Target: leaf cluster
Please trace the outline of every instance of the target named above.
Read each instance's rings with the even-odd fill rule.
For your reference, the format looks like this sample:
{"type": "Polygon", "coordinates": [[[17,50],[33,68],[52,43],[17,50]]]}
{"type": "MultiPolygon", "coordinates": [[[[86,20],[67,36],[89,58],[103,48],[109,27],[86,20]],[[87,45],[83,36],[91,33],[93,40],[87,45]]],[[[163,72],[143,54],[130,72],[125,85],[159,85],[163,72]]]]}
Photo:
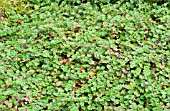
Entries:
{"type": "Polygon", "coordinates": [[[170,47],[170,12],[166,4],[159,5],[155,4],[151,4],[144,2],[136,5],[134,2],[127,2],[121,5],[119,1],[114,4],[105,4],[101,5],[100,10],[89,2],[78,5],[67,4],[66,2],[58,6],[58,2],[45,1],[41,4],[37,4],[42,0],[37,1],[36,0],[22,6],[27,6],[27,10],[22,13],[19,11],[7,11],[8,17],[3,16],[0,26],[0,102],[0,110],[6,111],[7,110],[66,110],[76,111],[80,110],[84,111],[91,110],[113,110],[117,111],[122,110],[138,110],[151,111],[149,110],[160,111],[170,109],[170,47]]]}

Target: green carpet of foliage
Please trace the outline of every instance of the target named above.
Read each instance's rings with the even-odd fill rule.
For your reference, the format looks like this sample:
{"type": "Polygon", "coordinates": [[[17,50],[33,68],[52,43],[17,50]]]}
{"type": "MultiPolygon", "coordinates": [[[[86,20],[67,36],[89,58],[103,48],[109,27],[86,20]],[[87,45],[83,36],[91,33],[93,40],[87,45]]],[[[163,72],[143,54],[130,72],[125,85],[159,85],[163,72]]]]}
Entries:
{"type": "Polygon", "coordinates": [[[0,111],[50,111],[55,110],[60,111],[104,111],[140,111],[170,111],[170,11],[166,3],[157,5],[156,3],[150,4],[146,2],[117,2],[110,4],[95,5],[91,2],[76,4],[70,4],[66,2],[55,2],[48,0],[41,0],[26,2],[26,0],[18,0],[18,2],[11,0],[11,5],[9,1],[0,5],[0,68],[0,111]]]}

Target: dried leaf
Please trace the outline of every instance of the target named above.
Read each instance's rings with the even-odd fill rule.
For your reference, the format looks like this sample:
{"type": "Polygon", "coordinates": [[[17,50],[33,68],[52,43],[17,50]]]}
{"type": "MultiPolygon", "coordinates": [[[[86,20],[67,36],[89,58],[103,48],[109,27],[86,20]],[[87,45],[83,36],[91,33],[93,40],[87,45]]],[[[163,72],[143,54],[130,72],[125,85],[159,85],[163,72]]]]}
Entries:
{"type": "Polygon", "coordinates": [[[57,33],[56,38],[59,38],[59,35],[57,33]]]}
{"type": "Polygon", "coordinates": [[[23,99],[27,102],[30,102],[30,98],[27,96],[23,99]]]}
{"type": "Polygon", "coordinates": [[[81,67],[80,70],[80,72],[85,72],[85,69],[81,67]]]}
{"type": "Polygon", "coordinates": [[[117,36],[113,33],[112,33],[109,35],[113,38],[115,38],[117,36]]]}
{"type": "Polygon", "coordinates": [[[64,59],[60,60],[60,63],[64,64],[62,63],[66,64],[64,63],[70,63],[70,58],[66,59],[64,59]]]}
{"type": "Polygon", "coordinates": [[[77,85],[82,87],[84,85],[82,81],[79,80],[77,84],[79,84],[77,85]]]}
{"type": "Polygon", "coordinates": [[[162,69],[166,68],[161,64],[158,66],[162,69]]]}

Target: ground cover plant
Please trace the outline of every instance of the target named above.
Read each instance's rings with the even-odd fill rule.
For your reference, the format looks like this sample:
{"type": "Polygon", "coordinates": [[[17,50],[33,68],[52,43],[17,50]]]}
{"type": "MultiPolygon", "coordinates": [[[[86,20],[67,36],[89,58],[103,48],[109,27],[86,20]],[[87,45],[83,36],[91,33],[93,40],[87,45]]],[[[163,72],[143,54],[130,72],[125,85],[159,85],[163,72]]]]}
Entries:
{"type": "Polygon", "coordinates": [[[114,3],[109,3],[101,2],[104,4],[95,5],[95,2],[80,3],[68,2],[55,2],[51,0],[43,0],[31,1],[20,0],[14,4],[12,0],[0,5],[1,22],[0,27],[0,110],[5,111],[9,110],[30,111],[56,110],[59,111],[76,111],[80,110],[83,111],[92,110],[100,111],[104,110],[125,111],[136,111],[140,110],[145,111],[157,111],[170,110],[170,21],[170,12],[168,8],[168,3],[156,4],[157,3],[150,4],[146,2],[139,3],[137,2],[127,2],[119,1],[114,3]]]}

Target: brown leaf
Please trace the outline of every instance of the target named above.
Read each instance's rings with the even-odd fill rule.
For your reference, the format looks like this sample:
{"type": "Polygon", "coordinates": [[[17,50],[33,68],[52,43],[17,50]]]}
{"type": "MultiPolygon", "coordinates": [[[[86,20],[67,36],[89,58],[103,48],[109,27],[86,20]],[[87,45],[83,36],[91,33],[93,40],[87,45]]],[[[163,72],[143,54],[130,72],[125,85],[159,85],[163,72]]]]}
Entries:
{"type": "Polygon", "coordinates": [[[19,20],[18,22],[18,26],[21,26],[23,23],[23,21],[19,20]]]}
{"type": "Polygon", "coordinates": [[[103,27],[108,28],[109,28],[109,25],[107,24],[103,24],[103,27]]]}
{"type": "Polygon", "coordinates": [[[7,39],[3,37],[2,36],[2,41],[5,41],[7,39]]]}
{"type": "Polygon", "coordinates": [[[70,63],[70,58],[66,59],[64,59],[60,60],[60,63],[64,64],[62,63],[66,64],[64,63],[70,63]]]}
{"type": "Polygon", "coordinates": [[[29,100],[31,99],[27,96],[23,99],[27,102],[31,101],[29,100]]]}
{"type": "Polygon", "coordinates": [[[149,40],[149,38],[147,37],[145,37],[144,40],[149,40]]]}
{"type": "Polygon", "coordinates": [[[53,33],[51,31],[49,35],[52,39],[53,36],[53,33]]]}
{"type": "Polygon", "coordinates": [[[141,26],[142,25],[138,24],[138,28],[141,28],[141,26]]]}
{"type": "Polygon", "coordinates": [[[73,25],[74,31],[75,32],[77,33],[79,30],[79,29],[76,25],[76,24],[73,25]]]}
{"type": "Polygon", "coordinates": [[[58,87],[60,85],[61,81],[57,81],[59,82],[56,82],[56,86],[58,87]]]}
{"type": "Polygon", "coordinates": [[[83,82],[79,80],[77,84],[78,86],[82,87],[84,85],[83,82]]]}
{"type": "Polygon", "coordinates": [[[115,51],[114,50],[110,48],[110,49],[105,52],[105,54],[110,54],[114,55],[115,53],[115,51]]]}
{"type": "Polygon", "coordinates": [[[97,69],[94,68],[92,68],[91,71],[93,72],[97,69]]]}
{"type": "Polygon", "coordinates": [[[56,38],[59,38],[59,35],[57,33],[56,38]]]}
{"type": "Polygon", "coordinates": [[[162,69],[166,68],[161,64],[158,66],[162,69]]]}
{"type": "Polygon", "coordinates": [[[80,35],[83,34],[83,31],[79,30],[78,32],[80,35]]]}
{"type": "Polygon", "coordinates": [[[85,72],[85,69],[81,67],[80,70],[80,72],[85,72]]]}
{"type": "Polygon", "coordinates": [[[113,38],[115,38],[117,36],[113,33],[112,33],[109,35],[113,38]]]}

